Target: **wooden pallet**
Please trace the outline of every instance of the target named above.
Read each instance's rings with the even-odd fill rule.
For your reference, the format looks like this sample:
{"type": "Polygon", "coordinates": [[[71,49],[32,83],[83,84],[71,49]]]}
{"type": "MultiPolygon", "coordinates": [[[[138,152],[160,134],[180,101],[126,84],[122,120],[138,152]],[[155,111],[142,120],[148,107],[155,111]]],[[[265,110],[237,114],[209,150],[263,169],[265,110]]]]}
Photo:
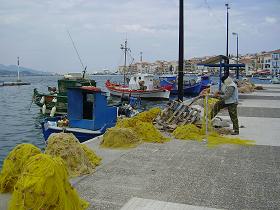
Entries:
{"type": "Polygon", "coordinates": [[[155,120],[155,126],[159,129],[168,131],[172,131],[176,129],[178,125],[184,125],[188,123],[194,123],[200,116],[200,110],[197,109],[183,103],[175,101],[172,101],[163,111],[161,115],[158,116],[155,120]]]}

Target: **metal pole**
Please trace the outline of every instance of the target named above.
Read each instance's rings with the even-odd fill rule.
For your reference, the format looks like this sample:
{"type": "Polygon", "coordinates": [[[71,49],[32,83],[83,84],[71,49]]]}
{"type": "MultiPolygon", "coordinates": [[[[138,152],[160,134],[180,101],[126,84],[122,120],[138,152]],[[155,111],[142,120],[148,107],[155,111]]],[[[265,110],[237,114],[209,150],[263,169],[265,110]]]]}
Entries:
{"type": "Polygon", "coordinates": [[[126,75],[125,77],[126,69],[126,63],[127,49],[127,39],[125,42],[125,55],[124,68],[124,84],[125,86],[125,81],[126,75]]]}
{"type": "Polygon", "coordinates": [[[142,57],[143,53],[144,52],[140,52],[140,61],[142,64],[143,58],[142,57]]]}
{"type": "Polygon", "coordinates": [[[222,62],[220,59],[220,63],[219,74],[219,91],[221,91],[221,84],[222,70],[222,62]]]}
{"type": "Polygon", "coordinates": [[[18,63],[17,68],[18,66],[17,71],[18,69],[17,74],[17,81],[20,81],[19,76],[19,57],[17,57],[17,65],[18,63]]]}
{"type": "Polygon", "coordinates": [[[179,9],[179,57],[178,82],[178,99],[179,101],[183,101],[183,94],[184,96],[183,88],[184,64],[184,0],[180,0],[179,9]]]}
{"type": "Polygon", "coordinates": [[[120,49],[124,50],[125,54],[124,66],[123,71],[123,81],[124,79],[123,83],[125,86],[125,80],[126,76],[125,75],[126,67],[127,53],[128,49],[129,50],[127,46],[127,39],[126,38],[125,43],[124,47],[121,43],[121,48],[120,49]]]}
{"type": "MultiPolygon", "coordinates": [[[[239,58],[238,45],[238,33],[237,35],[237,65],[239,64],[239,58]]],[[[237,71],[237,73],[236,78],[239,79],[239,66],[237,66],[237,71]]]]}
{"type": "Polygon", "coordinates": [[[204,112],[205,118],[205,134],[206,136],[204,140],[203,138],[203,143],[207,143],[208,141],[208,95],[206,95],[205,98],[206,102],[205,100],[205,108],[204,106],[205,110],[204,108],[205,114],[204,112]]]}
{"type": "MultiPolygon", "coordinates": [[[[228,11],[230,8],[228,3],[225,4],[227,11],[227,17],[226,24],[227,22],[226,31],[226,37],[227,35],[226,40],[226,54],[227,58],[229,56],[228,51],[228,35],[229,19],[229,13],[228,11]]],[[[226,75],[229,75],[229,68],[228,66],[225,68],[226,72],[225,70],[226,75]]],[[[229,64],[229,60],[228,61],[227,59],[226,64],[229,64]]]]}

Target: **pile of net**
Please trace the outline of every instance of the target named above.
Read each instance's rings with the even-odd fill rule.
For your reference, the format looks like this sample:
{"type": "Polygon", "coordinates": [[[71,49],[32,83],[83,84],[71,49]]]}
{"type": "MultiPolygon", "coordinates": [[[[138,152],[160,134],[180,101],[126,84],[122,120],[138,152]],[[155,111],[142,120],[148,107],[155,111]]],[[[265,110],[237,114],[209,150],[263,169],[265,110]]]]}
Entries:
{"type": "Polygon", "coordinates": [[[17,182],[15,186],[9,206],[9,210],[44,210],[83,210],[87,208],[89,204],[85,200],[80,199],[75,189],[71,185],[68,180],[67,169],[62,159],[58,157],[51,157],[50,155],[42,154],[38,154],[29,158],[24,167],[22,173],[17,182]]]}
{"type": "Polygon", "coordinates": [[[241,93],[249,93],[254,91],[255,90],[255,86],[254,84],[247,81],[237,81],[238,91],[241,93]]]}
{"type": "Polygon", "coordinates": [[[8,155],[4,161],[2,169],[0,176],[0,192],[12,192],[14,187],[14,186],[21,175],[23,169],[25,164],[29,158],[33,156],[41,153],[40,149],[31,144],[21,144],[17,146],[8,154],[8,155]]]}
{"type": "Polygon", "coordinates": [[[108,129],[103,137],[103,141],[101,142],[101,146],[105,147],[116,148],[123,148],[136,147],[139,143],[143,142],[159,143],[163,143],[169,140],[169,139],[165,137],[156,129],[152,123],[161,111],[160,108],[152,108],[152,109],[140,113],[132,118],[128,118],[118,119],[116,126],[112,129],[108,129]]]}
{"type": "Polygon", "coordinates": [[[101,143],[101,146],[107,148],[131,148],[135,147],[141,143],[141,140],[131,128],[119,128],[115,127],[107,130],[105,134],[103,135],[103,139],[101,143]]]}
{"type": "MultiPolygon", "coordinates": [[[[177,139],[185,140],[189,140],[202,141],[203,139],[207,139],[207,143],[208,147],[213,147],[224,144],[236,144],[248,146],[253,145],[255,145],[255,141],[249,140],[245,140],[238,138],[232,138],[225,136],[223,136],[218,133],[213,129],[209,129],[209,133],[207,137],[205,134],[205,128],[200,128],[192,124],[189,124],[185,125],[179,126],[173,131],[172,135],[177,139]]],[[[209,127],[211,127],[210,124],[209,127]]]]}
{"type": "Polygon", "coordinates": [[[69,133],[55,133],[50,135],[48,139],[48,144],[45,153],[55,157],[57,156],[62,158],[65,161],[70,177],[73,177],[88,174],[94,171],[96,166],[100,165],[101,158],[99,157],[85,145],[81,144],[78,140],[73,134],[69,133]]]}

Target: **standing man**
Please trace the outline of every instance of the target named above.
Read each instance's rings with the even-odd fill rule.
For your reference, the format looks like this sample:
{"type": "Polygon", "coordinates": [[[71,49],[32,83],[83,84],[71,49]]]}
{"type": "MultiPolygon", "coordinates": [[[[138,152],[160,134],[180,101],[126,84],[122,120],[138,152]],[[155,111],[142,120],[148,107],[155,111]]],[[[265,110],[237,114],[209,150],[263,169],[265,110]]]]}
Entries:
{"type": "Polygon", "coordinates": [[[215,96],[221,100],[215,104],[212,111],[211,112],[211,119],[212,119],[217,115],[220,110],[227,107],[229,112],[230,118],[233,124],[233,130],[232,135],[238,135],[239,133],[239,127],[237,114],[238,96],[238,90],[237,86],[232,79],[228,76],[222,76],[221,80],[223,84],[221,92],[217,92],[216,91],[215,96]]]}

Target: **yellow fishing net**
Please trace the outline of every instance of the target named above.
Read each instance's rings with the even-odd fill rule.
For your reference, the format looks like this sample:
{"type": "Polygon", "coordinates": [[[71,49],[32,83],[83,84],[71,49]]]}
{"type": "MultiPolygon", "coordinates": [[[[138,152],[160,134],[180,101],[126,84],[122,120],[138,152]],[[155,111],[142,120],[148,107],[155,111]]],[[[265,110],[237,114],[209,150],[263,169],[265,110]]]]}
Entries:
{"type": "Polygon", "coordinates": [[[203,137],[202,130],[198,128],[198,127],[193,124],[187,124],[185,125],[179,126],[174,130],[172,134],[176,139],[189,140],[194,140],[201,141],[203,137]]]}
{"type": "Polygon", "coordinates": [[[238,138],[232,138],[224,136],[222,136],[216,132],[212,131],[211,133],[210,131],[208,136],[206,136],[202,129],[199,128],[192,124],[188,124],[183,126],[179,126],[173,131],[173,135],[176,139],[189,140],[193,140],[200,141],[204,139],[207,139],[207,143],[208,147],[214,147],[223,144],[234,144],[245,145],[249,146],[255,144],[255,141],[249,140],[245,140],[238,138]]]}
{"type": "Polygon", "coordinates": [[[94,167],[97,166],[99,166],[101,164],[102,158],[98,156],[85,144],[80,144],[80,145],[86,154],[86,155],[91,163],[94,167]]]}
{"type": "Polygon", "coordinates": [[[151,108],[150,110],[142,112],[131,118],[128,118],[118,119],[117,123],[115,127],[124,128],[131,128],[136,126],[137,122],[148,122],[152,123],[154,120],[158,115],[161,111],[160,108],[151,108]]]}
{"type": "Polygon", "coordinates": [[[150,122],[150,123],[154,121],[154,120],[158,115],[161,111],[161,109],[156,107],[155,108],[151,108],[150,110],[142,112],[135,116],[135,120],[136,119],[142,122],[150,122]]]}
{"type": "Polygon", "coordinates": [[[238,138],[234,138],[223,136],[222,136],[216,132],[211,132],[209,136],[207,137],[207,141],[208,147],[214,147],[223,144],[235,144],[249,146],[255,145],[255,141],[251,140],[246,140],[238,138]]]}
{"type": "Polygon", "coordinates": [[[133,129],[137,134],[139,138],[146,142],[157,143],[163,143],[170,140],[169,139],[169,138],[164,137],[154,126],[152,123],[146,122],[141,122],[139,121],[133,129]]]}
{"type": "Polygon", "coordinates": [[[89,205],[85,200],[80,199],[75,189],[71,185],[68,180],[68,176],[66,167],[63,160],[59,157],[51,157],[50,155],[42,154],[37,154],[39,155],[32,156],[26,163],[21,176],[15,186],[9,206],[9,210],[78,210],[82,210],[86,209],[89,205]]]}
{"type": "Polygon", "coordinates": [[[62,158],[65,162],[68,169],[69,175],[72,177],[78,176],[91,173],[98,164],[99,166],[101,159],[95,153],[88,148],[86,149],[86,145],[82,146],[78,140],[73,134],[69,133],[55,133],[50,135],[48,139],[48,144],[45,153],[53,156],[57,156],[62,158]]]}
{"type": "Polygon", "coordinates": [[[206,98],[205,96],[204,103],[204,114],[202,122],[202,128],[198,128],[198,127],[192,124],[182,125],[184,126],[178,126],[172,133],[174,137],[178,139],[191,140],[201,141],[203,139],[207,139],[207,143],[208,147],[214,147],[218,145],[225,144],[234,144],[245,145],[249,146],[255,144],[255,141],[249,140],[245,140],[238,138],[232,138],[220,135],[220,134],[215,131],[211,124],[211,113],[212,109],[216,106],[213,106],[220,100],[213,98],[208,98],[208,102],[206,102],[206,98]],[[206,137],[206,116],[207,114],[208,120],[208,134],[206,137]],[[208,103],[208,111],[206,114],[206,109],[205,108],[208,103]]]}
{"type": "Polygon", "coordinates": [[[140,145],[141,141],[139,137],[137,135],[131,128],[120,128],[114,127],[116,128],[111,128],[107,130],[105,134],[103,135],[103,139],[101,143],[101,146],[107,148],[131,148],[136,147],[139,143],[140,145]]]}
{"type": "Polygon", "coordinates": [[[40,149],[35,146],[31,144],[21,144],[17,146],[9,153],[9,154],[4,161],[2,169],[0,176],[0,192],[12,192],[15,185],[18,179],[21,174],[24,165],[29,158],[37,154],[41,153],[40,149]]]}
{"type": "Polygon", "coordinates": [[[138,119],[134,117],[130,118],[128,118],[118,119],[115,127],[120,128],[131,128],[135,127],[137,122],[138,122],[138,119]]]}
{"type": "MultiPolygon", "coordinates": [[[[152,123],[161,111],[160,108],[153,108],[149,110],[141,113],[131,118],[129,118],[119,119],[115,127],[118,128],[130,128],[134,132],[138,139],[139,139],[146,142],[161,143],[168,141],[169,139],[165,137],[156,129],[152,123]]],[[[126,144],[126,141],[122,142],[126,144]]],[[[113,133],[116,135],[116,132],[113,133]]],[[[112,134],[111,137],[113,139],[112,134]]],[[[124,147],[126,147],[125,144],[124,147]]]]}
{"type": "Polygon", "coordinates": [[[206,133],[206,116],[207,113],[208,122],[207,121],[208,125],[208,131],[212,131],[213,129],[213,127],[211,125],[211,118],[212,118],[211,114],[213,110],[214,108],[215,110],[215,104],[219,102],[220,100],[216,98],[214,98],[208,97],[208,101],[206,101],[206,96],[204,99],[204,106],[203,104],[204,110],[202,122],[202,132],[206,133]],[[206,113],[206,106],[209,106],[207,107],[208,111],[207,109],[208,112],[206,113]]]}

